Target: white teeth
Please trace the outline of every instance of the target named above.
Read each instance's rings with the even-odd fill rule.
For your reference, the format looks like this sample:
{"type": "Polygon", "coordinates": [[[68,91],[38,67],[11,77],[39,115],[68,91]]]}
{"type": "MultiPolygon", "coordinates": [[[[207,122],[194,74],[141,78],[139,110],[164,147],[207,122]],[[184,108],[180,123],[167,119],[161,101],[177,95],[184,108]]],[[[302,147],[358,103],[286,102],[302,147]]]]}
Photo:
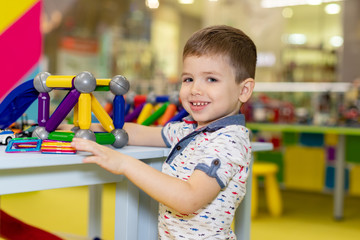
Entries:
{"type": "Polygon", "coordinates": [[[197,103],[195,102],[191,104],[195,105],[193,106],[203,106],[208,104],[209,103],[200,102],[202,103],[198,102],[197,103]]]}

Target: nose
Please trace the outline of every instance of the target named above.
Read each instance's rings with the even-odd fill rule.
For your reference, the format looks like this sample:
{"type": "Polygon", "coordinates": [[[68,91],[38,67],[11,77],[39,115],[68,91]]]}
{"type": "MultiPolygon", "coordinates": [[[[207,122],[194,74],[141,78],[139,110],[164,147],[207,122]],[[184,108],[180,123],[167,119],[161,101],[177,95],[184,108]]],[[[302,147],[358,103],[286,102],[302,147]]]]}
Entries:
{"type": "Polygon", "coordinates": [[[201,85],[199,81],[193,80],[191,87],[191,94],[194,95],[201,95],[202,91],[201,90],[201,85]]]}

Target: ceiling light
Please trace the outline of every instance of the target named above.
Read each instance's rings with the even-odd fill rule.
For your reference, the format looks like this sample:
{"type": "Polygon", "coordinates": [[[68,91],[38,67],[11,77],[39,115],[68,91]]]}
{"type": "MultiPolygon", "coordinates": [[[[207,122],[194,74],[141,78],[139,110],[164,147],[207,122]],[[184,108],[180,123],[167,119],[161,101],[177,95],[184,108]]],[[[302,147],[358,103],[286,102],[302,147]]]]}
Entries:
{"type": "Polygon", "coordinates": [[[342,1],[344,0],[261,0],[261,6],[264,8],[287,7],[285,6],[307,5],[318,5],[322,3],[337,2],[342,1]]]}
{"type": "Polygon", "coordinates": [[[322,0],[307,0],[307,4],[312,5],[320,5],[322,2],[322,0]]]}
{"type": "Polygon", "coordinates": [[[194,0],[179,0],[177,1],[181,4],[193,4],[194,2],[194,0]]]}
{"type": "Polygon", "coordinates": [[[328,14],[338,14],[340,12],[341,8],[339,4],[333,3],[331,4],[327,4],[325,7],[325,12],[328,14]]]}
{"type": "Polygon", "coordinates": [[[343,38],[340,36],[334,36],[330,38],[330,44],[334,47],[339,47],[343,45],[343,38]]]}
{"type": "Polygon", "coordinates": [[[287,7],[283,9],[282,12],[282,16],[285,18],[292,18],[293,14],[293,12],[292,8],[287,7]]]}
{"type": "Polygon", "coordinates": [[[157,9],[159,6],[159,1],[157,0],[146,0],[146,6],[150,8],[151,9],[157,9]]]}
{"type": "Polygon", "coordinates": [[[294,34],[289,34],[287,38],[287,42],[290,44],[298,45],[302,45],[306,43],[307,42],[307,38],[306,35],[302,34],[298,34],[296,33],[294,34]]]}

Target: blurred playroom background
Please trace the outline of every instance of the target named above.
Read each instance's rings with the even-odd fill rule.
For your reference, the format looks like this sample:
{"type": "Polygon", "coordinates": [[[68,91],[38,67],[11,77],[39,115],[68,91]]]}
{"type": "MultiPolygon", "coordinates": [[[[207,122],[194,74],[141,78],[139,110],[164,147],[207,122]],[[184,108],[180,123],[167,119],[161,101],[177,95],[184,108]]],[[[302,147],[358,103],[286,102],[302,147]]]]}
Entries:
{"type": "MultiPolygon", "coordinates": [[[[266,207],[265,178],[260,177],[257,215],[252,217],[251,228],[251,239],[358,239],[360,235],[360,143],[360,134],[347,134],[344,148],[345,166],[343,190],[345,195],[343,216],[337,218],[333,213],[336,157],[340,133],[328,131],[322,127],[359,128],[360,124],[360,1],[356,0],[147,0],[33,0],[11,1],[1,0],[0,14],[4,20],[0,20],[0,68],[4,72],[0,94],[1,100],[18,84],[35,76],[38,72],[45,71],[55,75],[75,75],[83,71],[89,71],[99,78],[109,78],[118,74],[124,75],[130,81],[132,93],[140,95],[166,95],[179,90],[182,47],[193,32],[205,26],[217,24],[227,24],[244,30],[256,43],[258,51],[255,94],[242,110],[248,119],[248,126],[253,132],[253,141],[273,142],[274,151],[255,153],[255,161],[271,163],[277,166],[276,179],[279,184],[282,203],[281,213],[273,216],[266,207]],[[305,126],[320,127],[311,130],[293,129],[290,126],[305,126]]],[[[23,221],[70,239],[86,239],[87,227],[88,187],[76,187],[1,196],[0,207],[23,221]]],[[[108,184],[104,189],[102,230],[104,239],[114,239],[114,185],[108,184]]],[[[31,106],[21,120],[37,122],[36,107],[31,106]]],[[[55,107],[61,101],[63,93],[54,91],[50,99],[55,107]]],[[[105,93],[100,93],[101,104],[107,104],[110,97],[105,93]]]]}

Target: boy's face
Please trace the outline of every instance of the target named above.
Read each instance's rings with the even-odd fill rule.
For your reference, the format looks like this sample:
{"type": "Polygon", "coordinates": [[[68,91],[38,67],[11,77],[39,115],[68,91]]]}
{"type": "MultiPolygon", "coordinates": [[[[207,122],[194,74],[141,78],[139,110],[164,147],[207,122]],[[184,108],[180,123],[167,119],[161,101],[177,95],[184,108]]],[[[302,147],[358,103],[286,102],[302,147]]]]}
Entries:
{"type": "Polygon", "coordinates": [[[252,79],[248,79],[238,85],[235,80],[235,72],[232,66],[229,64],[227,59],[220,55],[206,55],[201,57],[193,56],[188,56],[184,59],[182,77],[181,75],[182,85],[180,91],[180,98],[185,109],[198,123],[198,127],[203,127],[214,121],[227,116],[234,115],[238,113],[241,105],[241,101],[245,102],[248,98],[241,97],[244,91],[244,82],[250,81],[253,83],[252,79]]]}

